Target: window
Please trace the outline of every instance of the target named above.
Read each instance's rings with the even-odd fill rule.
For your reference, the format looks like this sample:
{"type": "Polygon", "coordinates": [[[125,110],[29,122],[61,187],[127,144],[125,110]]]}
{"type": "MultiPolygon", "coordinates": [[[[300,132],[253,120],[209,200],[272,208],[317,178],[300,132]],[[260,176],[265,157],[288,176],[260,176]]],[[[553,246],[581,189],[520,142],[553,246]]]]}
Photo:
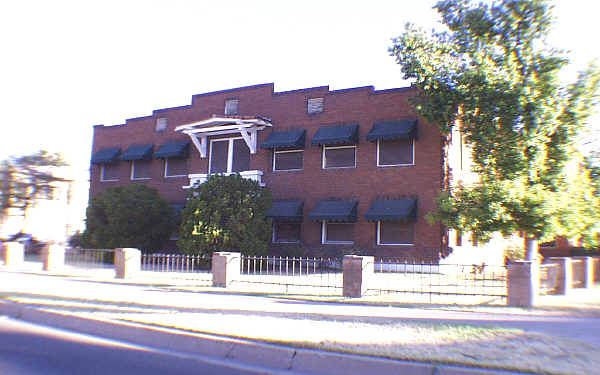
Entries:
{"type": "Polygon", "coordinates": [[[412,245],[414,241],[414,222],[394,221],[378,221],[377,228],[377,245],[412,245]]]}
{"type": "Polygon", "coordinates": [[[556,247],[556,240],[552,240],[554,241],[545,242],[540,244],[539,247],[546,248],[552,248],[556,247]]]}
{"type": "Polygon", "coordinates": [[[119,179],[119,164],[117,163],[112,163],[108,164],[102,164],[101,167],[101,172],[100,180],[103,181],[118,181],[119,179]]]}
{"type": "Polygon", "coordinates": [[[414,165],[414,154],[413,139],[400,139],[398,140],[378,140],[377,157],[377,166],[383,166],[414,165]]]}
{"type": "Polygon", "coordinates": [[[240,100],[236,99],[225,100],[225,107],[224,114],[227,115],[237,115],[238,113],[238,107],[239,101],[240,100]]]}
{"type": "Polygon", "coordinates": [[[325,222],[325,220],[322,224],[322,244],[354,244],[354,223],[339,223],[325,222]]]}
{"type": "Polygon", "coordinates": [[[131,180],[151,179],[151,160],[136,160],[131,162],[131,180]]]}
{"type": "Polygon", "coordinates": [[[322,113],[323,111],[324,103],[324,99],[322,98],[311,98],[307,100],[307,113],[309,114],[313,114],[322,113]]]}
{"type": "Polygon", "coordinates": [[[250,166],[250,152],[248,147],[242,138],[232,138],[230,139],[220,139],[211,141],[210,168],[210,173],[231,173],[249,170],[250,166]]]}
{"type": "Polygon", "coordinates": [[[158,118],[156,122],[156,131],[159,132],[165,131],[167,127],[168,123],[168,119],[166,118],[158,118]]]}
{"type": "Polygon", "coordinates": [[[356,168],[356,146],[347,146],[335,147],[323,146],[323,156],[322,165],[324,169],[333,168],[356,168]]]}
{"type": "Polygon", "coordinates": [[[273,170],[275,171],[298,170],[303,170],[303,150],[293,150],[291,151],[274,151],[273,170]]]}
{"type": "Polygon", "coordinates": [[[273,224],[273,243],[295,243],[300,242],[301,223],[279,222],[275,221],[273,224]]]}
{"type": "Polygon", "coordinates": [[[187,163],[187,159],[175,158],[166,158],[165,161],[165,166],[164,177],[178,177],[187,176],[187,170],[188,172],[187,163]]]}

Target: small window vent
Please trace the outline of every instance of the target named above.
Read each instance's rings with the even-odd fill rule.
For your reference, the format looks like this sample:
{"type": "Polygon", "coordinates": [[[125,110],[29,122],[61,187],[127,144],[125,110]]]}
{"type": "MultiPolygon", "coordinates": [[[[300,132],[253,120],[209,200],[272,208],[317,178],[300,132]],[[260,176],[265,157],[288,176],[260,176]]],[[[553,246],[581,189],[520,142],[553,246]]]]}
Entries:
{"type": "Polygon", "coordinates": [[[238,108],[239,100],[235,99],[230,99],[232,100],[226,100],[225,103],[225,109],[224,114],[227,115],[237,115],[238,113],[238,108]]]}
{"type": "Polygon", "coordinates": [[[307,113],[310,114],[315,114],[323,112],[324,100],[323,98],[312,98],[307,100],[307,113]]]}
{"type": "Polygon", "coordinates": [[[165,131],[167,127],[168,121],[168,119],[166,118],[158,118],[156,124],[156,131],[159,132],[165,131]]]}

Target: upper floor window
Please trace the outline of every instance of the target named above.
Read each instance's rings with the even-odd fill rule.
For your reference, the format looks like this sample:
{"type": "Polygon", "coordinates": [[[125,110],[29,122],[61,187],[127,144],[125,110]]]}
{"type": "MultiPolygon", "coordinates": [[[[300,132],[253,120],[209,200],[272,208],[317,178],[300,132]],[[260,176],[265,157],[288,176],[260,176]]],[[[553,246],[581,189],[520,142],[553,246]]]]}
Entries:
{"type": "Polygon", "coordinates": [[[151,179],[151,160],[132,160],[131,163],[131,179],[134,180],[151,179]]]}
{"type": "Polygon", "coordinates": [[[187,176],[188,172],[187,159],[179,158],[165,158],[165,166],[164,177],[180,177],[187,176]]]}
{"type": "Polygon", "coordinates": [[[238,113],[238,108],[239,100],[237,99],[230,99],[225,101],[225,107],[224,114],[227,115],[237,115],[238,113]]]}
{"type": "Polygon", "coordinates": [[[414,143],[412,138],[407,139],[385,140],[381,139],[377,141],[377,166],[389,166],[410,165],[414,165],[414,143]]]}
{"type": "Polygon", "coordinates": [[[110,181],[119,181],[119,163],[107,163],[105,164],[101,164],[100,179],[100,180],[105,182],[110,181]]]}
{"type": "Polygon", "coordinates": [[[166,118],[158,118],[156,122],[156,131],[159,132],[165,131],[167,127],[168,123],[168,119],[166,118]]]}
{"type": "Polygon", "coordinates": [[[329,146],[323,146],[322,168],[326,169],[333,168],[356,168],[356,145],[351,146],[339,146],[335,147],[329,146]]]}
{"type": "Polygon", "coordinates": [[[229,139],[217,139],[211,141],[210,159],[209,166],[209,173],[213,174],[218,173],[231,173],[245,171],[249,170],[250,166],[250,152],[248,147],[242,138],[231,138],[229,139]]]}
{"type": "Polygon", "coordinates": [[[273,167],[273,171],[278,171],[303,170],[303,150],[287,150],[283,151],[274,151],[273,167]]]}
{"type": "Polygon", "coordinates": [[[324,98],[311,98],[307,100],[307,113],[310,114],[315,114],[323,112],[324,104],[324,98]]]}

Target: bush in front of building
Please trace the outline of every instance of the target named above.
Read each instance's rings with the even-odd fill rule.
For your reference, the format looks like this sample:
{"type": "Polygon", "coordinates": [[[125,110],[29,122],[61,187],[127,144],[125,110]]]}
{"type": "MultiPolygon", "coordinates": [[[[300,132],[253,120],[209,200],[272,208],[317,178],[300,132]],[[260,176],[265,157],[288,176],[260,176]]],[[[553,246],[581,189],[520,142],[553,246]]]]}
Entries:
{"type": "Polygon", "coordinates": [[[159,194],[156,189],[151,188],[143,184],[132,184],[132,185],[109,188],[93,198],[86,211],[86,229],[81,238],[81,246],[88,248],[118,248],[127,247],[136,248],[146,251],[154,251],[162,249],[175,229],[173,208],[159,194]]]}
{"type": "Polygon", "coordinates": [[[256,182],[243,178],[235,173],[229,176],[215,175],[210,177],[207,182],[198,186],[191,191],[186,205],[181,214],[182,220],[180,231],[180,239],[177,244],[180,250],[193,254],[209,254],[216,251],[232,251],[241,252],[246,255],[263,255],[267,253],[268,245],[272,235],[272,225],[271,220],[266,218],[266,213],[271,204],[271,194],[269,190],[262,187],[256,182]]]}

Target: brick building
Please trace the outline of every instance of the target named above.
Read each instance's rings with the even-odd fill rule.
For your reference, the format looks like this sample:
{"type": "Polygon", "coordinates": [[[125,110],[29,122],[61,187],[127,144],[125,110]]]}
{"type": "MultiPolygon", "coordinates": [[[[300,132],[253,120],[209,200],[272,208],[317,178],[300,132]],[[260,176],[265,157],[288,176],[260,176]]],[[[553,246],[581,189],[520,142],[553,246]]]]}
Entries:
{"type": "Polygon", "coordinates": [[[260,183],[272,191],[274,203],[269,215],[275,224],[271,251],[276,252],[291,246],[300,246],[314,254],[339,254],[357,250],[372,254],[410,259],[436,260],[448,253],[447,234],[439,224],[429,224],[424,218],[433,208],[440,189],[453,181],[449,176],[452,169],[465,170],[462,145],[443,137],[436,126],[429,124],[415,113],[409,101],[415,89],[410,87],[377,91],[372,86],[330,91],[327,86],[275,93],[273,83],[193,95],[191,105],[155,110],[151,116],[129,119],[122,125],[94,127],[91,173],[90,196],[120,184],[143,183],[155,188],[173,205],[184,205],[189,186],[205,181],[210,173],[237,173],[260,183]]]}

